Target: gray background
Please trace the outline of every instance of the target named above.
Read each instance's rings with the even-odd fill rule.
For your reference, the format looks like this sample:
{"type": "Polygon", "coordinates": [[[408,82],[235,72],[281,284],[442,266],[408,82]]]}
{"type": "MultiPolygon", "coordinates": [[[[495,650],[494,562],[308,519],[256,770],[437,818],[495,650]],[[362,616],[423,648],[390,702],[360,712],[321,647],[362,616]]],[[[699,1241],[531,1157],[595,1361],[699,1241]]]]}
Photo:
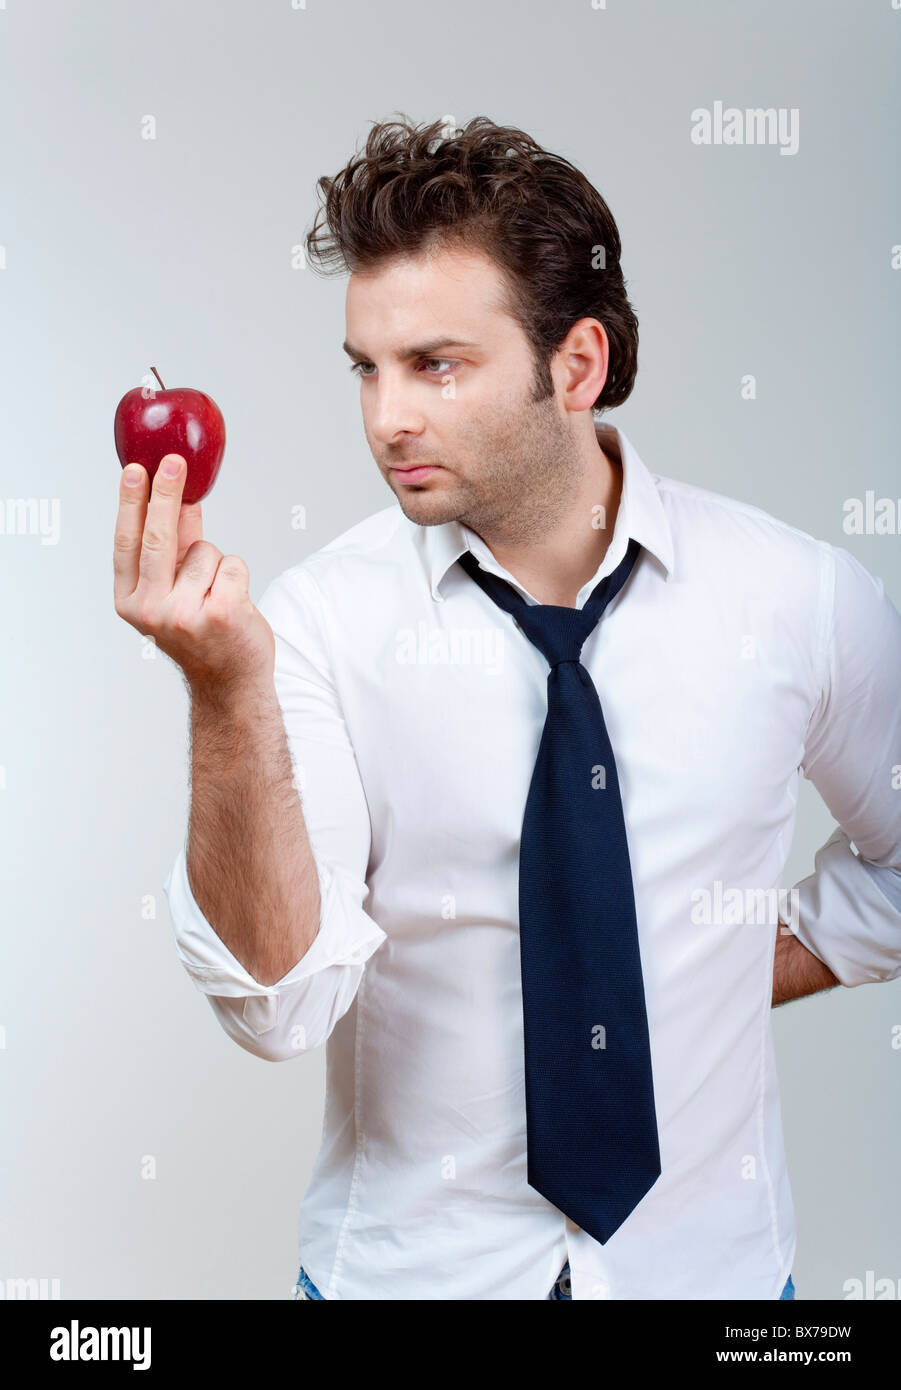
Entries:
{"type": "MultiPolygon", "coordinates": [[[[2,852],[0,1276],[60,1278],[63,1297],[287,1298],[296,1275],[296,1214],[320,1137],[324,1051],[271,1066],[229,1041],[176,959],[162,883],[185,831],[187,698],[168,658],[143,659],[141,637],[113,613],[111,551],[120,470],[111,439],[114,405],[155,364],[166,383],[206,389],[223,409],[229,433],[223,472],[204,509],[206,536],[249,562],[255,598],[273,576],[392,499],[366,447],[355,382],[342,353],[345,282],[292,268],[291,253],[313,216],[315,178],[339,170],[374,121],[403,110],[416,120],[481,115],[521,127],[580,166],[608,200],[621,229],[626,273],[641,326],[640,372],[631,401],[615,414],[649,467],[751,502],[854,553],[901,603],[900,538],[843,534],[843,500],[866,492],[898,497],[897,293],[890,250],[899,240],[897,71],[901,14],[886,0],[714,3],[467,0],[430,8],[411,0],[238,3],[234,0],[7,4],[0,9],[1,239],[0,497],[59,498],[62,530],[55,546],[33,535],[2,535],[2,852]],[[714,104],[800,108],[800,149],[693,146],[689,113],[714,104]],[[758,377],[756,401],[739,396],[744,373],[758,377]],[[156,117],[156,140],[140,138],[145,115],[156,117]],[[157,1177],[141,1178],[143,1156],[156,1157],[157,1177]],[[291,526],[296,506],[306,508],[306,529],[291,526]]],[[[889,1031],[901,1018],[901,982],[837,991],[776,1010],[775,1026],[799,1244],[793,1272],[799,1297],[841,1298],[846,1278],[900,1278],[898,1052],[889,1031]]],[[[798,828],[783,885],[805,877],[834,823],[812,787],[802,782],[798,828]]]]}

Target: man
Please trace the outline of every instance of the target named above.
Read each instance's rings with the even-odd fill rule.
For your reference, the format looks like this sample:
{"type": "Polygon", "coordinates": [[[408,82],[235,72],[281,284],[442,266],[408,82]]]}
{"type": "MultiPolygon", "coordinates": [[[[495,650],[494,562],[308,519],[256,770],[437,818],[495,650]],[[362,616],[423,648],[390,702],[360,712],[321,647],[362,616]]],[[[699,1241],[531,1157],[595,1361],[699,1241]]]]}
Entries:
{"type": "Polygon", "coordinates": [[[325,204],[306,242],[312,260],[348,270],[346,350],[358,377],[366,439],[395,500],[274,580],[254,607],[245,564],[201,539],[200,506],[180,506],[185,462],[170,455],[149,489],[144,469],[124,470],[116,552],[116,610],[181,664],[191,696],[192,799],[188,840],[166,882],[180,957],[230,1037],[257,1056],[280,1061],[327,1043],[327,1107],[321,1148],[301,1212],[299,1297],[312,1299],[789,1298],[795,1242],[769,1015],[773,1002],[901,975],[901,815],[893,781],[901,761],[901,620],[880,585],[851,555],[742,503],[647,470],[625,433],[598,418],[630,395],[637,367],[637,324],[624,290],[617,228],[603,199],[578,170],[519,131],[477,117],[460,132],[388,121],[337,178],[320,180],[325,204]],[[783,912],[777,887],[791,842],[799,768],[816,784],[839,825],[783,912]]]}

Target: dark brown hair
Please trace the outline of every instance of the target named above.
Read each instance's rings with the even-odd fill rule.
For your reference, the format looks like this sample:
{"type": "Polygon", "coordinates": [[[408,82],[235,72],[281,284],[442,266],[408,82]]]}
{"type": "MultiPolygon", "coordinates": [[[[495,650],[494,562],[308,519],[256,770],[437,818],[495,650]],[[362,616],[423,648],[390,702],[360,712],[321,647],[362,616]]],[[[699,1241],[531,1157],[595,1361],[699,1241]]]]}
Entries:
{"type": "Polygon", "coordinates": [[[322,176],[317,183],[321,203],[305,242],[310,266],[325,273],[370,270],[394,257],[412,256],[454,243],[486,253],[501,269],[505,286],[504,308],[517,320],[531,344],[536,366],[537,400],[553,393],[549,362],[574,322],[583,317],[596,317],[606,328],[610,347],[608,377],[594,404],[595,411],[620,405],[631,393],[637,369],[638,322],[628,298],[620,265],[621,245],[616,222],[603,198],[580,171],[564,157],[546,151],[524,132],[477,115],[464,128],[451,130],[442,118],[416,128],[401,112],[400,119],[373,124],[363,149],[333,178],[322,176]]]}

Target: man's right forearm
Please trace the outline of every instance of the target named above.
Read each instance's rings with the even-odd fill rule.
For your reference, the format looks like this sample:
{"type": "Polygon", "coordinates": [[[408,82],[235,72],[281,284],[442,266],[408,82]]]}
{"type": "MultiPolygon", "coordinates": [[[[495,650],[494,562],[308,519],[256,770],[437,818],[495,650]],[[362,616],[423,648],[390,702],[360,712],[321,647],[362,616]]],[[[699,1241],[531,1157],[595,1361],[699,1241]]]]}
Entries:
{"type": "Polygon", "coordinates": [[[281,711],[273,685],[260,688],[227,691],[191,689],[191,751],[192,787],[187,854],[188,880],[198,907],[229,950],[256,981],[267,986],[281,979],[306,953],[319,931],[320,897],[318,877],[297,791],[281,711]]]}

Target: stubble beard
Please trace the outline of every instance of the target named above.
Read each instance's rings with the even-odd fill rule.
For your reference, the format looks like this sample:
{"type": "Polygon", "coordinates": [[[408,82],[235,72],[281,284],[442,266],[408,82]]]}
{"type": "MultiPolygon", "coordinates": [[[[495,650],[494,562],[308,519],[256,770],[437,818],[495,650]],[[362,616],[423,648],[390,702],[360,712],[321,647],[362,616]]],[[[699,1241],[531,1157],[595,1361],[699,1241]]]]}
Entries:
{"type": "Polygon", "coordinates": [[[418,485],[400,484],[392,488],[406,517],[416,524],[431,526],[458,520],[484,538],[508,546],[534,543],[552,531],[565,509],[583,470],[568,424],[558,416],[553,395],[537,401],[531,396],[511,404],[488,422],[483,419],[465,422],[455,441],[466,464],[467,476],[453,473],[453,460],[449,460],[449,469],[418,485]]]}

